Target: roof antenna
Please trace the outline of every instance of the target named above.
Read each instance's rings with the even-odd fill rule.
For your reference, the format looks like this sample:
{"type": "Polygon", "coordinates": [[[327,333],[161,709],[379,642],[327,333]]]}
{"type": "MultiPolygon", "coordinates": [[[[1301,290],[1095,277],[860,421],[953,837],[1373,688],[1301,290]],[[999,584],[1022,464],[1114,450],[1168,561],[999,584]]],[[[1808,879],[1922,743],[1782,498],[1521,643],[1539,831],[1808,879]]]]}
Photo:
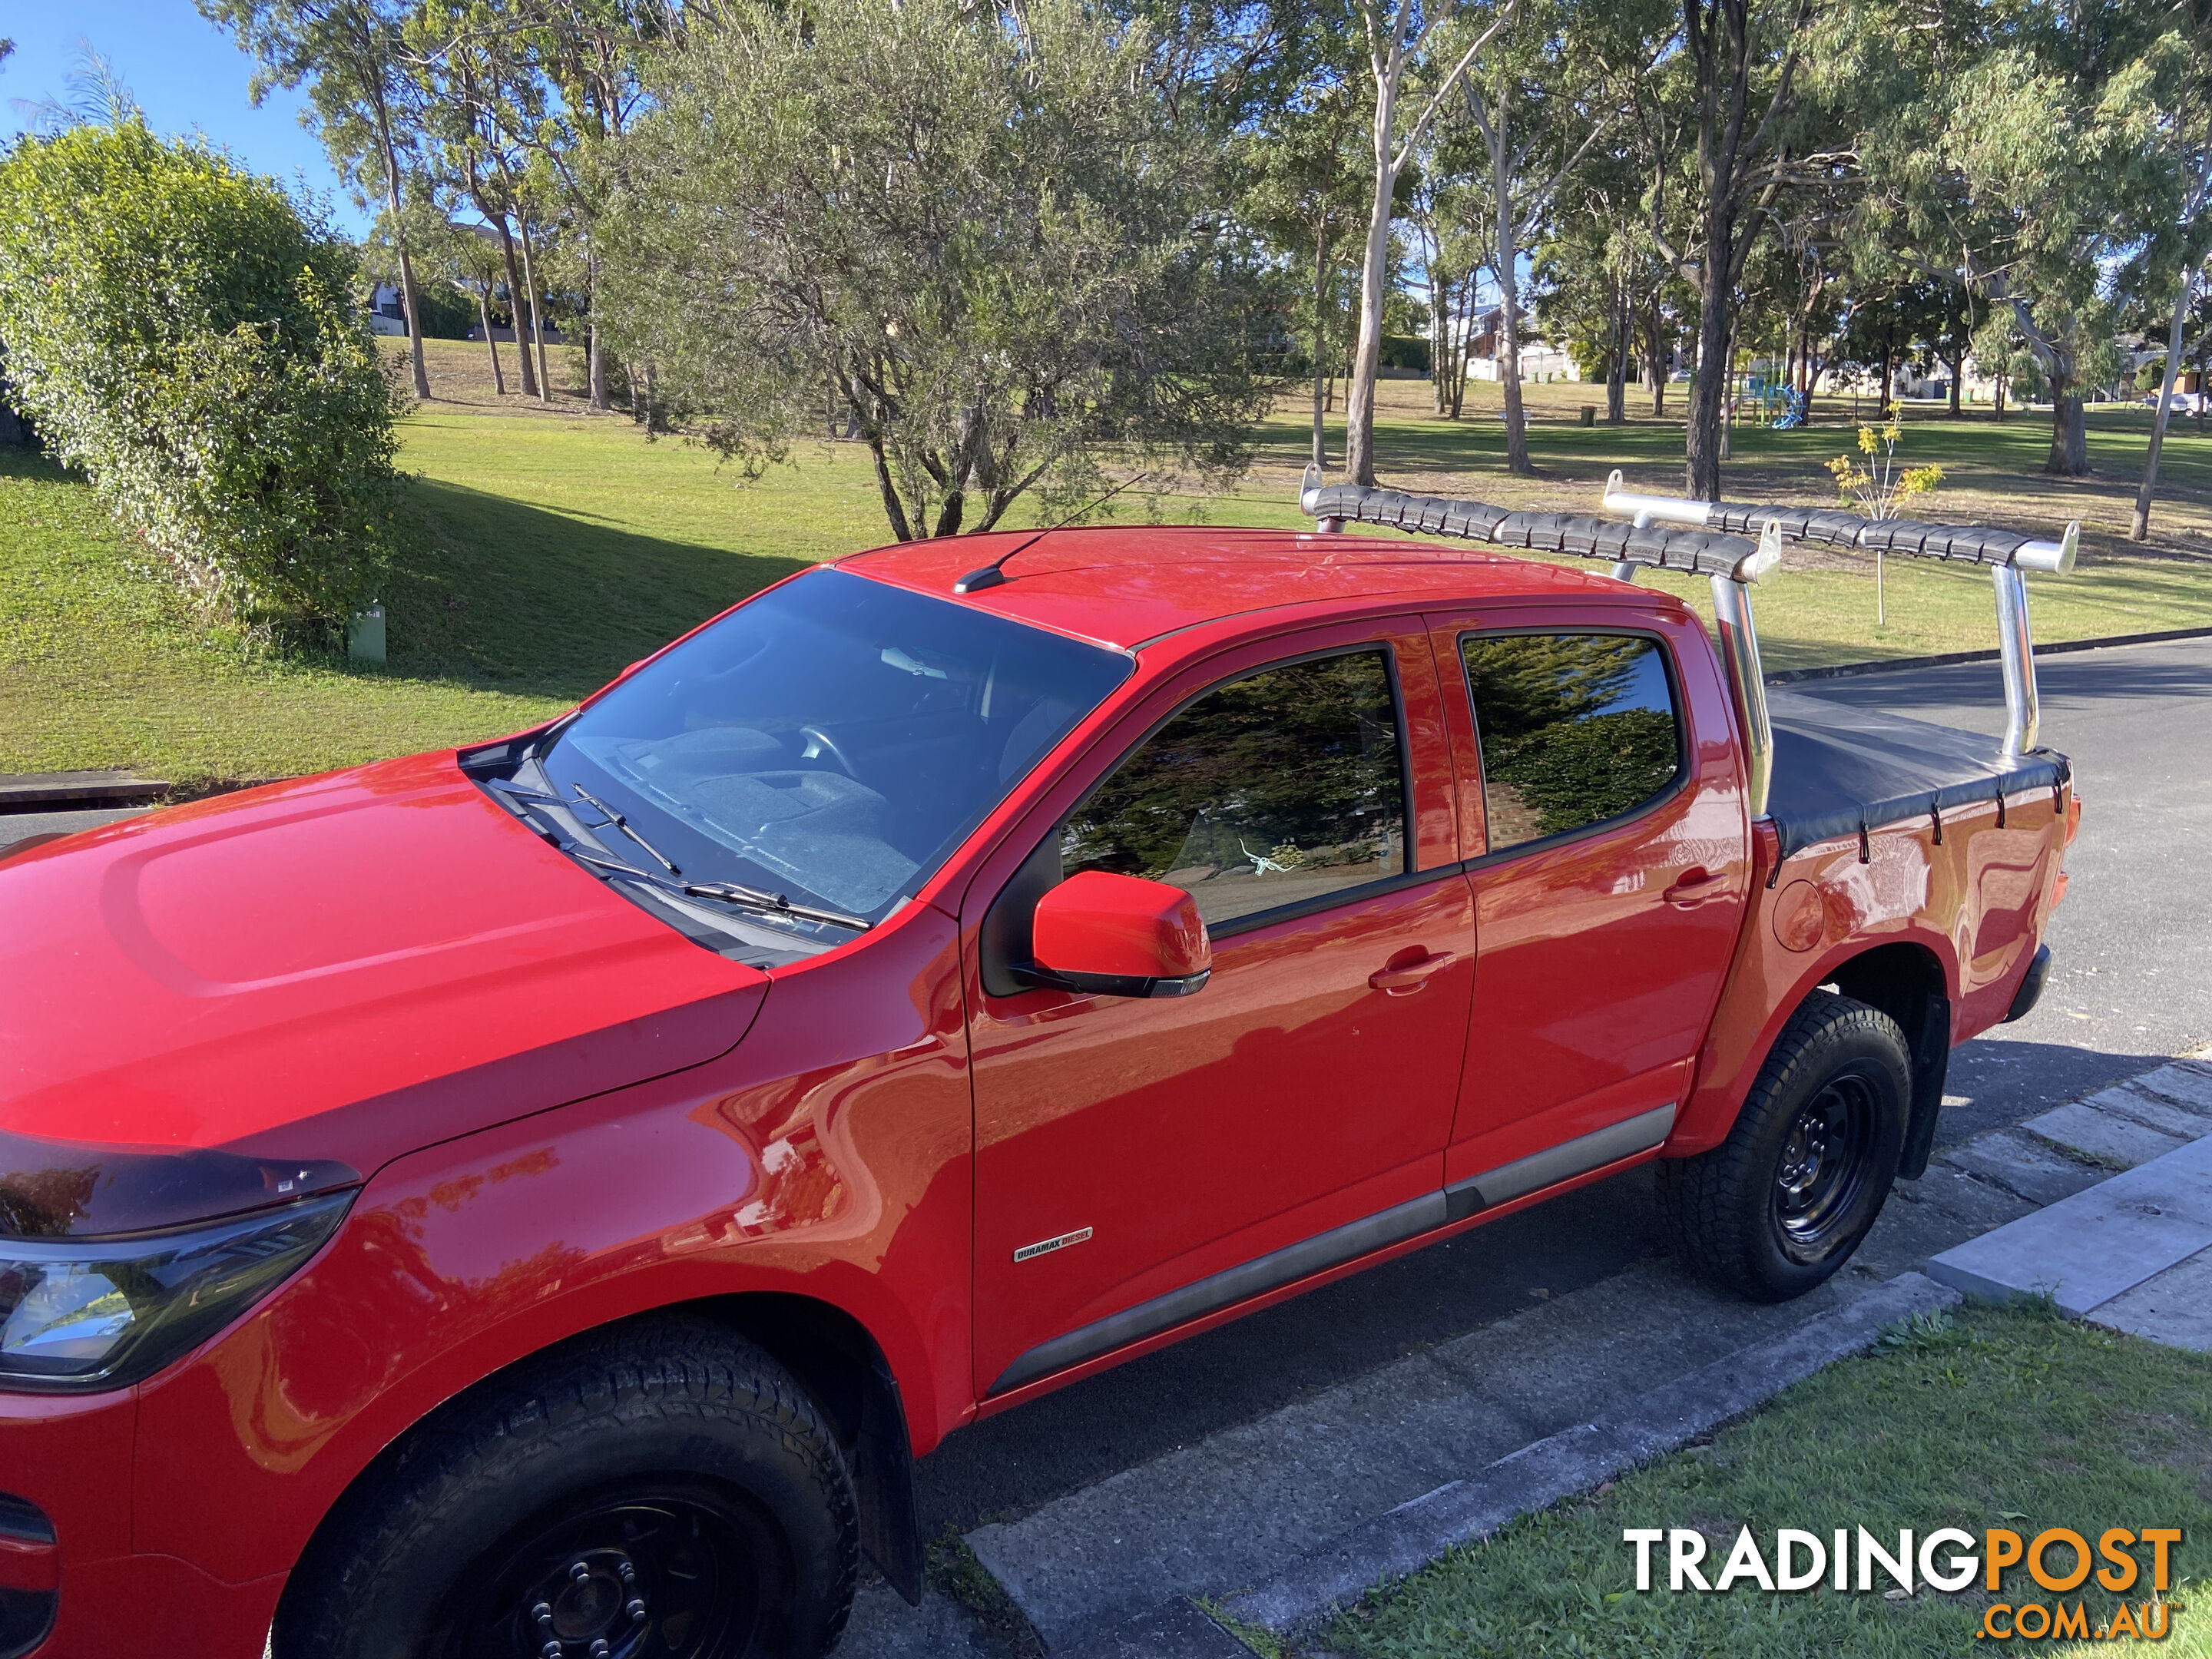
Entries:
{"type": "Polygon", "coordinates": [[[957,595],[968,595],[1002,585],[1009,580],[1002,574],[1002,567],[1014,556],[1048,536],[1102,506],[1122,491],[1150,476],[1141,472],[1127,479],[1063,520],[1033,534],[993,563],[967,573],[957,580],[951,591],[957,595]]]}

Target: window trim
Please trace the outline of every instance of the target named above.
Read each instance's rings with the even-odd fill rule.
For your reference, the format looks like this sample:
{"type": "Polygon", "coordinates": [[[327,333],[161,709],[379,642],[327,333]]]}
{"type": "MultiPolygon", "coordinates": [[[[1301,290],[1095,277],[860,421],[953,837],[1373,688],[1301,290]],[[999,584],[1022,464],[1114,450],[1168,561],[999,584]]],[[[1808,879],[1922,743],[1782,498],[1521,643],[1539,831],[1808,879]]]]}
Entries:
{"type": "Polygon", "coordinates": [[[1208,684],[1176,703],[1119,754],[1067,811],[1055,817],[1048,836],[1057,840],[1072,817],[1114,778],[1127,761],[1196,702],[1227,687],[1259,676],[1304,663],[1363,653],[1380,653],[1383,658],[1400,752],[1401,841],[1406,868],[1393,875],[1215,923],[1206,922],[1208,938],[1217,940],[1336,908],[1344,903],[1382,895],[1450,872],[1450,865],[1425,870],[1417,866],[1413,760],[1397,657],[1397,640],[1384,638],[1330,647],[1268,661],[1208,684]]]}
{"type": "Polygon", "coordinates": [[[1468,698],[1469,728],[1474,738],[1476,777],[1482,792],[1486,852],[1462,860],[1459,868],[1470,873],[1528,855],[1547,851],[1626,825],[1658,811],[1693,784],[1694,769],[1683,684],[1670,642],[1662,632],[1630,627],[1561,623],[1521,627],[1462,629],[1455,634],[1452,655],[1461,671],[1460,682],[1468,698]],[[1658,648],[1668,685],[1677,737],[1676,772],[1668,785],[1629,810],[1571,830],[1498,848],[1488,846],[1492,824],[1480,714],[1463,647],[1472,639],[1597,635],[1647,640],[1658,648]]]}

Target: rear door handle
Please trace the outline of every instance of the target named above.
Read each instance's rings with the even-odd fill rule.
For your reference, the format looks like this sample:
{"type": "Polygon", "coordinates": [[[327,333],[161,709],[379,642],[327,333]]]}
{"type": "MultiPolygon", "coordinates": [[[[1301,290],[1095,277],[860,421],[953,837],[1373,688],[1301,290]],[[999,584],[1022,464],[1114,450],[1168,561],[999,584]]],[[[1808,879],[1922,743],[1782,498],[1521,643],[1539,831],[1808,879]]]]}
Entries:
{"type": "Polygon", "coordinates": [[[1408,994],[1421,988],[1430,976],[1450,964],[1456,958],[1451,951],[1426,954],[1406,961],[1395,957],[1390,963],[1368,976],[1370,988],[1391,995],[1408,994]]]}
{"type": "Polygon", "coordinates": [[[1728,880],[1724,873],[1711,873],[1698,866],[1692,866],[1662,895],[1667,902],[1680,908],[1692,908],[1708,899],[1721,896],[1727,889],[1728,880]]]}

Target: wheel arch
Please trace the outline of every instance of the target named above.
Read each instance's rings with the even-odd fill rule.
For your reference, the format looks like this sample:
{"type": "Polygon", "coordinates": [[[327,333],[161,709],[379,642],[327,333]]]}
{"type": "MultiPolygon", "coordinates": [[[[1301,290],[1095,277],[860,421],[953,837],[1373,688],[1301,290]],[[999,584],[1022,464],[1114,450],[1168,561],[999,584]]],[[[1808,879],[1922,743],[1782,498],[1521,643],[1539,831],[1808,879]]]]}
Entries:
{"type": "Polygon", "coordinates": [[[295,1564],[294,1576],[317,1569],[319,1553],[353,1525],[358,1508],[411,1444],[531,1367],[554,1362],[566,1347],[625,1327],[686,1316],[718,1325],[754,1344],[790,1372],[826,1415],[846,1457],[858,1502],[860,1546],[888,1580],[911,1603],[920,1599],[924,1564],[913,1490],[911,1444],[900,1386],[881,1346],[858,1317],[832,1302],[787,1291],[753,1290],[710,1295],[642,1309],[567,1334],[481,1376],[415,1420],[356,1472],[320,1516],[295,1564]]]}
{"type": "Polygon", "coordinates": [[[1935,951],[1922,943],[1902,941],[1872,946],[1835,965],[1822,984],[1833,983],[1839,994],[1879,1009],[1897,1023],[1904,1035],[1911,1063],[1911,1095],[1905,1140],[1897,1173],[1905,1179],[1918,1179],[1926,1170],[1941,1108],[1952,1036],[1953,1010],[1944,965],[1935,951]]]}
{"type": "Polygon", "coordinates": [[[1833,990],[1879,1009],[1899,1023],[1911,1059],[1912,1097],[1899,1175],[1916,1179],[1925,1171],[1940,1110],[1954,1023],[1955,958],[1949,940],[1937,933],[1916,931],[1911,934],[1842,945],[1781,985],[1763,973],[1757,960],[1738,962],[1741,982],[1730,988],[1701,1063],[1699,1079],[1662,1155],[1675,1158],[1698,1155],[1723,1140],[1790,1018],[1812,998],[1833,990]],[[1763,1020],[1750,1012],[1764,1003],[1763,1020]]]}

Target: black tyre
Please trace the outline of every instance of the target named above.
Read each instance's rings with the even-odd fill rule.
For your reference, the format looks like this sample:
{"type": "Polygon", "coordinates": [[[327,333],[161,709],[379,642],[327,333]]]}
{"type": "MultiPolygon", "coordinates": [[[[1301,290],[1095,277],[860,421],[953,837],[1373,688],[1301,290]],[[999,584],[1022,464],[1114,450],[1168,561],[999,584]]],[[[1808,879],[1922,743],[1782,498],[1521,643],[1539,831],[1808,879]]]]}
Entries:
{"type": "Polygon", "coordinates": [[[1756,1301],[1782,1301],[1803,1294],[1830,1278],[1855,1251],[1877,1219],[1896,1174],[1909,1113],[1911,1073],[1906,1042],[1897,1024],[1887,1013],[1849,998],[1820,993],[1791,1015],[1723,1143],[1701,1156],[1659,1162],[1656,1190],[1680,1255],[1708,1276],[1756,1301]]]}
{"type": "Polygon", "coordinates": [[[283,1596],[274,1633],[275,1659],[810,1659],[831,1646],[845,1623],[859,1565],[855,1498],[838,1445],[812,1401],[783,1368],[754,1346],[701,1321],[643,1321],[580,1340],[495,1383],[419,1430],[319,1534],[283,1596]]]}

